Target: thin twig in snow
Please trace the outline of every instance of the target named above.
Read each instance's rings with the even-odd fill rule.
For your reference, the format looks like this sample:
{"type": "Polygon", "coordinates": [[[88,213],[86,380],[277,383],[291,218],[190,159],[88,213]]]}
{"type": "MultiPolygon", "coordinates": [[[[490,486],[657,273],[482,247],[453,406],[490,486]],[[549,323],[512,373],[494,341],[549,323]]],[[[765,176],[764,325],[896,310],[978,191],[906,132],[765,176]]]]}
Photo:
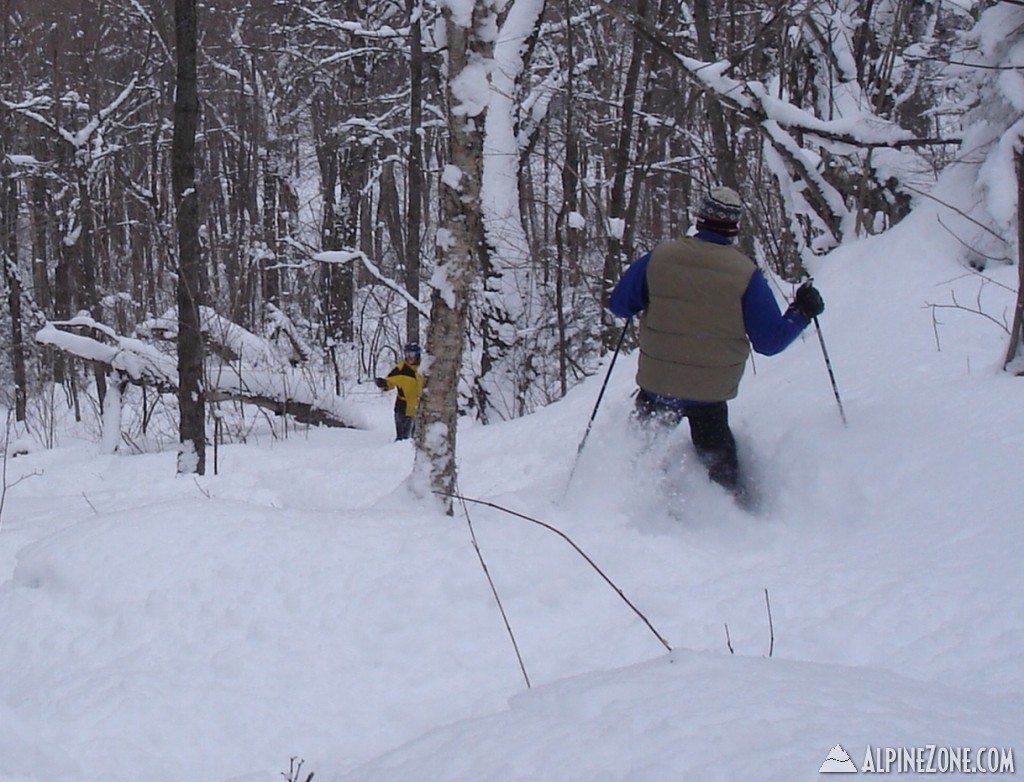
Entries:
{"type": "Polygon", "coordinates": [[[983,253],[976,248],[970,245],[962,239],[953,231],[943,223],[941,216],[935,216],[941,227],[946,230],[949,234],[968,250],[975,253],[982,258],[1006,264],[1012,263],[1012,260],[1005,256],[990,256],[983,253]]]}
{"type": "Polygon", "coordinates": [[[981,316],[995,324],[1008,334],[1010,333],[1010,329],[1005,320],[1001,321],[992,316],[980,309],[980,306],[974,309],[960,304],[956,299],[955,294],[951,294],[951,299],[953,300],[953,304],[944,305],[940,304],[932,304],[926,305],[934,310],[937,309],[949,309],[958,310],[981,316]]]}
{"type": "Polygon", "coordinates": [[[93,504],[89,499],[85,492],[81,492],[83,497],[91,509],[93,510],[94,514],[99,515],[97,508],[93,504]]]}
{"type": "Polygon", "coordinates": [[[902,185],[906,189],[925,197],[926,197],[955,212],[961,216],[994,236],[1005,244],[1009,244],[1005,238],[994,231],[993,229],[974,218],[962,210],[940,199],[929,193],[911,186],[904,183],[902,185]]]}
{"type": "Polygon", "coordinates": [[[482,568],[487,579],[513,646],[523,676],[528,690],[532,687],[516,638],[510,624],[508,617],[482,554],[468,510],[467,499],[454,495],[452,496],[460,500],[463,511],[470,533],[472,542],[482,568]]]}
{"type": "Polygon", "coordinates": [[[641,611],[626,597],[624,593],[571,538],[560,530],[549,524],[521,513],[514,511],[491,502],[467,497],[457,494],[448,494],[441,492],[434,492],[442,496],[447,496],[465,502],[487,506],[538,525],[552,531],[564,540],[583,558],[620,597],[645,624],[667,650],[671,652],[672,648],[641,611]]]}
{"type": "Polygon", "coordinates": [[[0,465],[0,529],[2,529],[3,516],[3,512],[6,500],[6,495],[9,489],[19,484],[26,479],[37,476],[42,475],[41,471],[37,470],[21,476],[13,482],[8,483],[7,478],[7,474],[10,444],[10,434],[12,427],[12,422],[13,410],[8,410],[5,426],[2,460],[2,465],[0,465]]]}

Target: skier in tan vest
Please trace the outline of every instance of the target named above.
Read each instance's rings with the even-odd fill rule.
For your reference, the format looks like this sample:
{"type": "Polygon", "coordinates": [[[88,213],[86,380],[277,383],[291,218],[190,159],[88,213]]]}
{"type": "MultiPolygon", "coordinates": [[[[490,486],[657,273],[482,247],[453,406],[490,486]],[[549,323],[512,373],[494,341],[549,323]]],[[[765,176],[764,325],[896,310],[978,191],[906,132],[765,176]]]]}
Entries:
{"type": "Polygon", "coordinates": [[[692,442],[712,481],[732,492],[741,506],[749,507],[754,501],[739,467],[736,443],[729,426],[727,401],[735,397],[751,347],[758,353],[771,356],[784,350],[825,309],[819,292],[807,282],[797,290],[793,304],[782,314],[763,274],[755,263],[734,246],[743,206],[735,190],[717,186],[706,195],[697,214],[695,236],[664,242],[632,263],[611,293],[609,309],[620,318],[640,314],[638,386],[634,413],[639,419],[676,427],[685,417],[689,422],[692,442]]]}

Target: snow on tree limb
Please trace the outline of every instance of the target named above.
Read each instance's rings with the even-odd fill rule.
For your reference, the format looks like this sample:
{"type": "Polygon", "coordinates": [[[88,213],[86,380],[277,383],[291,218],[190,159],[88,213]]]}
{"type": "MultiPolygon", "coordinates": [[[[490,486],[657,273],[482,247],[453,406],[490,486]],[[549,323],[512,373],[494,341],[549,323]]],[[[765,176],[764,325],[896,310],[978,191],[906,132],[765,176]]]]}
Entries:
{"type": "Polygon", "coordinates": [[[3,100],[3,105],[8,109],[40,124],[57,134],[63,140],[76,149],[84,148],[89,144],[96,132],[128,99],[136,90],[138,77],[134,76],[129,83],[108,105],[100,109],[84,127],[74,133],[41,115],[35,108],[48,108],[53,104],[49,98],[36,99],[23,103],[11,103],[3,100]]]}
{"type": "MultiPolygon", "coordinates": [[[[228,363],[244,361],[253,366],[275,365],[280,363],[280,358],[266,341],[235,323],[221,316],[210,307],[202,306],[200,310],[200,323],[206,350],[228,363]]],[[[145,321],[136,328],[140,335],[150,339],[176,340],[178,326],[177,307],[170,309],[162,316],[145,321]]]]}
{"type": "Polygon", "coordinates": [[[314,260],[327,264],[345,264],[358,260],[372,276],[406,300],[409,305],[413,307],[423,315],[429,318],[429,310],[426,306],[410,295],[403,285],[388,277],[372,262],[366,254],[359,251],[343,250],[339,251],[325,251],[317,253],[312,256],[314,260]]]}
{"type": "Polygon", "coordinates": [[[852,170],[868,191],[875,191],[888,200],[888,192],[898,188],[898,183],[874,177],[871,153],[877,149],[891,150],[961,143],[959,138],[921,138],[912,131],[874,112],[867,101],[853,100],[843,116],[826,120],[776,94],[763,82],[736,79],[728,75],[733,65],[727,60],[710,62],[683,55],[675,45],[633,12],[602,0],[596,0],[597,5],[632,27],[701,91],[736,117],[743,124],[759,132],[765,145],[778,160],[774,172],[784,200],[802,208],[793,227],[801,229],[793,232],[801,252],[824,252],[860,229],[864,222],[864,192],[855,198],[847,191],[852,170]],[[834,165],[842,158],[849,160],[843,165],[834,165]]]}
{"type": "MultiPolygon", "coordinates": [[[[294,417],[299,422],[343,428],[368,428],[366,420],[340,398],[313,385],[309,374],[287,365],[266,341],[204,307],[201,311],[204,335],[217,340],[217,350],[210,352],[218,357],[233,356],[232,360],[208,362],[205,373],[207,398],[213,401],[240,401],[294,417]]],[[[179,384],[176,358],[139,339],[121,336],[84,313],[66,321],[49,322],[36,333],[36,340],[104,369],[135,385],[156,387],[161,393],[176,393],[179,384]]],[[[140,332],[157,339],[174,340],[176,330],[176,315],[172,312],[151,321],[140,332]]]]}
{"type": "Polygon", "coordinates": [[[706,62],[681,54],[656,31],[629,10],[615,7],[603,0],[595,0],[601,7],[629,24],[674,64],[684,70],[695,84],[754,126],[771,121],[788,132],[813,137],[824,143],[832,143],[857,148],[883,147],[896,149],[907,147],[959,144],[961,139],[920,138],[910,131],[867,110],[856,116],[824,121],[808,111],[769,94],[764,84],[752,81],[741,81],[725,75],[732,65],[728,61],[706,62]]]}
{"type": "Polygon", "coordinates": [[[112,330],[88,317],[81,315],[67,321],[49,322],[34,336],[38,343],[50,345],[64,352],[104,368],[109,372],[118,372],[136,385],[150,385],[165,393],[173,392],[177,387],[177,371],[175,359],[136,339],[117,336],[112,330]],[[70,328],[78,328],[100,331],[116,344],[107,344],[87,335],[65,330],[70,328]]]}

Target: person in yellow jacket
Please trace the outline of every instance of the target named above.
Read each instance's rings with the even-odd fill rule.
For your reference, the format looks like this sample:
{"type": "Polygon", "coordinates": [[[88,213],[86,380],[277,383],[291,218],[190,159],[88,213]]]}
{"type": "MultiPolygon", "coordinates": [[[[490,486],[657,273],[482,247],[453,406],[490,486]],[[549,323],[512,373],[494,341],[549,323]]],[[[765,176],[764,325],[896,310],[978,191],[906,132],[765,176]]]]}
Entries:
{"type": "Polygon", "coordinates": [[[397,397],[394,410],[396,433],[396,441],[408,439],[412,436],[415,426],[415,416],[419,400],[423,387],[423,377],[419,370],[422,350],[417,343],[410,343],[404,346],[404,358],[384,377],[375,378],[376,385],[381,389],[387,391],[397,389],[397,397]]]}

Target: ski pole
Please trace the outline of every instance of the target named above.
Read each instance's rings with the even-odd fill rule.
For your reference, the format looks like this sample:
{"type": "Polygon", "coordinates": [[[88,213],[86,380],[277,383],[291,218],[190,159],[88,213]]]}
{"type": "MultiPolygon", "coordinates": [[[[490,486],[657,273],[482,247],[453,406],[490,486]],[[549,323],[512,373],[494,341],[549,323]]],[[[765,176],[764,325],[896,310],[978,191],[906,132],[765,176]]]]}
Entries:
{"type": "Polygon", "coordinates": [[[604,380],[583,436],[579,444],[574,462],[567,483],[567,489],[571,482],[583,450],[591,430],[604,394],[607,387],[617,358],[620,352],[632,318],[628,318],[621,332],[604,380]]]}
{"type": "Polygon", "coordinates": [[[813,320],[818,338],[834,394],[844,426],[848,425],[843,406],[830,360],[821,330],[818,318],[814,316],[813,320]]]}

